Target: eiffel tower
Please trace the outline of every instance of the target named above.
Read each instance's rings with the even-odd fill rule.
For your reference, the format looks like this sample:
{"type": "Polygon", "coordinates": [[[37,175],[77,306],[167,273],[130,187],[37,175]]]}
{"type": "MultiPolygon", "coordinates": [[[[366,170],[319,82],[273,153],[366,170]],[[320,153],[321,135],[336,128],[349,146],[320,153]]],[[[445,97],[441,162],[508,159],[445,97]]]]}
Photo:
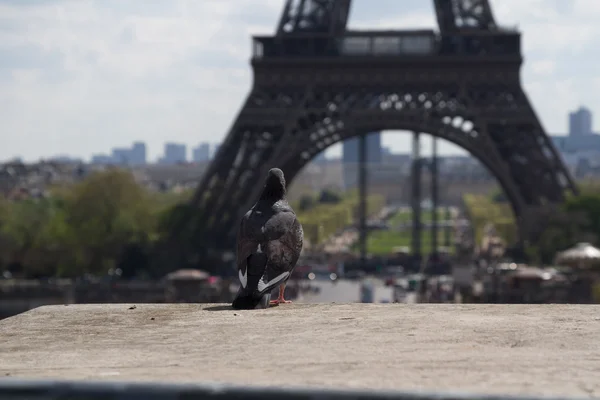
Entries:
{"type": "Polygon", "coordinates": [[[440,30],[354,31],[346,29],[352,0],[287,0],[274,35],[253,37],[252,59],[253,85],[226,138],[202,179],[192,199],[195,217],[184,217],[174,229],[174,234],[192,224],[194,248],[232,249],[239,219],[258,197],[266,171],[275,166],[282,168],[289,183],[313,157],[335,143],[370,132],[389,130],[404,130],[427,133],[458,145],[480,161],[494,175],[509,199],[523,235],[528,231],[528,214],[533,208],[562,201],[566,193],[576,191],[575,184],[542,126],[520,82],[520,69],[523,61],[520,31],[501,27],[496,23],[488,0],[433,0],[440,30]]]}

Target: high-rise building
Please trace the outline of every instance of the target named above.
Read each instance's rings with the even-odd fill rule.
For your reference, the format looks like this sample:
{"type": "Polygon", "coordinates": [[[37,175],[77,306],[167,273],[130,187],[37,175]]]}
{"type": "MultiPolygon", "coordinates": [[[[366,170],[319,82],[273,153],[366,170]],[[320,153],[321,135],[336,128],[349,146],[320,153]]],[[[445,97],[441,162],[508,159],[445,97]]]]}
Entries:
{"type": "Polygon", "coordinates": [[[76,164],[83,163],[83,160],[79,158],[70,156],[68,155],[57,155],[49,158],[48,161],[65,164],[76,164]]]}
{"type": "Polygon", "coordinates": [[[187,148],[185,144],[170,143],[166,143],[164,149],[164,155],[160,162],[162,164],[168,164],[166,165],[181,163],[186,162],[187,158],[187,148]]]}
{"type": "MultiPolygon", "coordinates": [[[[354,137],[343,142],[343,152],[342,157],[343,165],[344,187],[347,189],[355,186],[358,182],[359,143],[359,137],[354,137]]],[[[382,159],[381,132],[374,132],[366,135],[366,150],[367,154],[366,161],[369,166],[369,171],[373,171],[376,169],[370,168],[377,164],[381,164],[382,159]]]]}
{"type": "Polygon", "coordinates": [[[209,160],[210,158],[210,145],[207,143],[202,143],[197,147],[192,150],[192,161],[195,162],[205,162],[209,160]]]}
{"type": "MultiPolygon", "coordinates": [[[[376,164],[381,163],[382,154],[381,137],[381,132],[375,132],[367,135],[366,139],[367,155],[367,162],[376,164]]],[[[359,158],[359,137],[354,137],[343,142],[343,164],[352,163],[357,163],[359,158]]]]}
{"type": "Polygon", "coordinates": [[[109,164],[113,164],[113,157],[105,154],[94,154],[91,159],[91,164],[102,164],[100,165],[109,164]]]}
{"type": "Polygon", "coordinates": [[[588,135],[592,134],[592,114],[590,110],[584,107],[580,107],[579,109],[569,114],[569,136],[581,136],[588,135]]]}
{"type": "Polygon", "coordinates": [[[131,150],[128,148],[114,148],[113,147],[111,156],[112,162],[112,163],[125,166],[126,165],[131,165],[131,150]]]}
{"type": "Polygon", "coordinates": [[[111,155],[97,154],[92,157],[91,163],[94,164],[119,165],[123,166],[142,165],[146,164],[146,145],[142,142],[135,142],[131,148],[113,148],[111,151],[111,155]]]}
{"type": "Polygon", "coordinates": [[[130,151],[130,163],[133,165],[145,165],[147,162],[147,150],[145,142],[134,142],[132,147],[130,151]]]}

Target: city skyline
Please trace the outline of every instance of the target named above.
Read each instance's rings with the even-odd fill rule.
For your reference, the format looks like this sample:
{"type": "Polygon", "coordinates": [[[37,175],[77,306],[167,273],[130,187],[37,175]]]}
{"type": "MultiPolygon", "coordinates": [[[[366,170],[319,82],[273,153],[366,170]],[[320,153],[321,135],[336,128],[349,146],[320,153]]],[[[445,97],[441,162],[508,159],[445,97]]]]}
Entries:
{"type": "MultiPolygon", "coordinates": [[[[217,143],[223,140],[249,89],[251,80],[249,35],[273,33],[283,2],[279,0],[265,0],[259,9],[252,0],[191,2],[187,1],[157,2],[130,1],[126,3],[113,0],[74,2],[55,0],[28,2],[2,0],[0,6],[0,96],[3,145],[0,149],[0,161],[20,156],[27,161],[65,154],[89,160],[92,154],[142,141],[147,144],[148,158],[154,160],[160,156],[165,142],[183,143],[190,147],[205,141],[217,143]]],[[[593,40],[600,29],[595,22],[600,16],[600,3],[593,0],[562,1],[558,0],[491,0],[495,16],[501,25],[518,26],[523,33],[523,84],[548,134],[567,134],[568,112],[584,105],[593,112],[600,110],[600,80],[594,72],[598,57],[593,40]]],[[[435,16],[431,1],[413,0],[379,0],[377,9],[365,0],[354,0],[350,28],[392,29],[435,28],[435,16]]],[[[382,144],[396,152],[410,152],[410,135],[382,133],[382,144]]],[[[455,147],[441,144],[441,154],[456,152],[455,147]]],[[[327,152],[339,156],[342,149],[339,145],[327,152]]]]}
{"type": "MultiPolygon", "coordinates": [[[[62,154],[50,157],[48,159],[68,161],[89,161],[93,163],[138,165],[146,163],[170,164],[184,162],[202,162],[212,160],[221,143],[202,142],[192,146],[182,143],[167,142],[163,144],[163,152],[153,159],[147,157],[147,146],[145,142],[135,141],[132,148],[124,147],[114,147],[110,149],[110,153],[94,153],[90,160],[84,160],[76,156],[62,154]],[[125,154],[129,151],[133,151],[132,160],[125,154]],[[141,150],[144,157],[139,156],[141,150]],[[138,149],[142,146],[143,150],[138,149]]],[[[592,130],[593,122],[593,114],[585,106],[581,106],[577,109],[567,114],[569,125],[567,133],[562,135],[550,135],[556,147],[563,155],[590,151],[600,151],[600,134],[592,130]]],[[[410,149],[403,149],[399,151],[386,143],[385,136],[382,132],[370,132],[368,136],[369,158],[379,158],[385,153],[400,155],[409,153],[410,149]],[[377,148],[378,155],[372,152],[377,148]]],[[[326,158],[343,158],[344,163],[356,158],[358,138],[353,138],[336,144],[342,148],[328,154],[326,158]]],[[[431,155],[431,135],[422,135],[421,142],[421,153],[425,156],[431,155]]],[[[439,152],[439,156],[466,155],[466,152],[459,148],[460,152],[439,152]]],[[[316,160],[323,160],[325,156],[324,151],[316,160]]],[[[407,134],[405,138],[412,141],[411,135],[407,134]]],[[[396,135],[387,133],[388,137],[396,135]]],[[[441,138],[438,142],[444,142],[441,138]]]]}

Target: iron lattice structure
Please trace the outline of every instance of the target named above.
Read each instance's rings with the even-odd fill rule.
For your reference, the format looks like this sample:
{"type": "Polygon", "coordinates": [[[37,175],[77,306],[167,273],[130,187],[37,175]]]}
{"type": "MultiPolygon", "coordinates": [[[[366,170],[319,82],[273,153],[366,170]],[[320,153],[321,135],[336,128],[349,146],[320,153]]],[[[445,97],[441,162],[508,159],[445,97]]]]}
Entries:
{"type": "Polygon", "coordinates": [[[576,190],[574,183],[542,126],[520,82],[522,59],[519,31],[498,27],[487,0],[433,0],[440,30],[352,31],[346,28],[351,0],[287,0],[275,36],[253,37],[253,86],[216,157],[207,170],[192,200],[198,218],[184,218],[182,224],[194,224],[196,246],[218,249],[230,249],[240,218],[258,197],[266,171],[275,166],[282,168],[289,183],[312,158],[329,146],[349,138],[369,132],[385,130],[405,130],[428,133],[456,144],[469,152],[488,168],[497,179],[510,201],[522,232],[527,232],[527,211],[545,204],[561,202],[567,192],[576,190]]]}

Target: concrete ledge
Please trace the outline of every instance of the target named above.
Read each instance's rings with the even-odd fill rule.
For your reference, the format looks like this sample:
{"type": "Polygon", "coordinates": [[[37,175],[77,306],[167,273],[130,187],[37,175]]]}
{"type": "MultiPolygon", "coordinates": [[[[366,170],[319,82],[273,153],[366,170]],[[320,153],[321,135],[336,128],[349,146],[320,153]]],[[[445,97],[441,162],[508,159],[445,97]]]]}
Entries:
{"type": "Polygon", "coordinates": [[[590,397],[600,395],[600,306],[582,305],[457,305],[293,304],[260,311],[232,311],[228,306],[185,304],[161,305],[110,305],[45,306],[0,322],[0,377],[107,381],[186,382],[211,382],[261,386],[290,386],[440,392],[444,391],[510,395],[590,397]]]}

